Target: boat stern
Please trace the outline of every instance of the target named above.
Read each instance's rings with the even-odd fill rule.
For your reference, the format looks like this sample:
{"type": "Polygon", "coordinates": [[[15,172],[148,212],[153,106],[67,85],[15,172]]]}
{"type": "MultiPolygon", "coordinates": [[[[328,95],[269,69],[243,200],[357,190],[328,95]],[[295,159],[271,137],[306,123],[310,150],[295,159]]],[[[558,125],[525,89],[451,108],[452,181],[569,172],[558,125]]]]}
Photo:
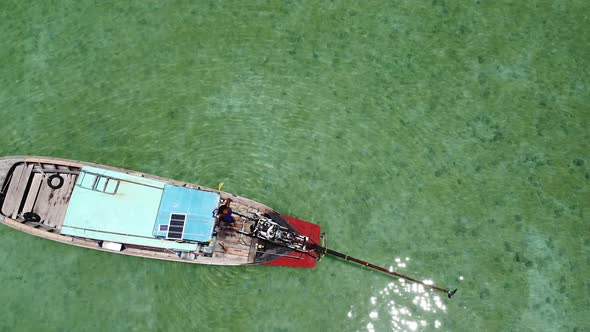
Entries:
{"type": "MultiPolygon", "coordinates": [[[[311,253],[297,252],[293,251],[288,255],[283,256],[271,261],[263,263],[264,265],[297,267],[312,268],[316,266],[317,260],[315,253],[311,253]]],[[[281,217],[288,221],[300,234],[309,238],[309,243],[320,244],[320,239],[321,229],[319,225],[292,217],[287,215],[281,215],[281,217]]]]}

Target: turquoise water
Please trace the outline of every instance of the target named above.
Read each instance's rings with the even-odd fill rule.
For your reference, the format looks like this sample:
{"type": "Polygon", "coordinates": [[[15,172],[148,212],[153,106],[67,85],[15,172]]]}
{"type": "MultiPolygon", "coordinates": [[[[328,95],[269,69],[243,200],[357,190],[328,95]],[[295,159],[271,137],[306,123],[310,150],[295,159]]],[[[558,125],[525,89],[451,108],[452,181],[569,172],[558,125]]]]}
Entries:
{"type": "Polygon", "coordinates": [[[436,1],[428,2],[388,1],[381,2],[325,1],[142,2],[70,1],[32,3],[3,0],[0,7],[0,155],[44,155],[102,163],[214,187],[223,180],[224,189],[262,202],[286,214],[318,223],[327,234],[332,248],[415,277],[460,290],[452,301],[383,275],[326,256],[314,270],[271,267],[224,268],[170,263],[95,252],[52,242],[0,227],[0,331],[162,331],[166,330],[293,331],[590,331],[587,309],[590,305],[590,233],[588,222],[590,195],[589,118],[589,4],[585,1],[436,1]]]}

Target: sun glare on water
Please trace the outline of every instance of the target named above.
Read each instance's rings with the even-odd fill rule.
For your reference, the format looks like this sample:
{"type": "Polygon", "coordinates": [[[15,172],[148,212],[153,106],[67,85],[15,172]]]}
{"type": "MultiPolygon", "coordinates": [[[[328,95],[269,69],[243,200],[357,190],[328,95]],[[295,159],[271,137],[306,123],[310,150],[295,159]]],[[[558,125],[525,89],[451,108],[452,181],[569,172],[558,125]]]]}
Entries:
{"type": "MultiPolygon", "coordinates": [[[[346,317],[352,320],[363,311],[363,317],[366,309],[366,314],[362,328],[369,332],[383,330],[384,325],[388,326],[387,331],[418,331],[439,329],[443,326],[439,319],[446,314],[447,310],[444,299],[435,292],[421,285],[400,278],[396,281],[389,282],[369,298],[369,307],[362,309],[351,305],[346,317]]],[[[390,266],[388,270],[398,272],[407,266],[410,259],[406,258],[396,258],[394,265],[390,266]]],[[[421,280],[428,285],[433,285],[433,280],[421,280]]]]}

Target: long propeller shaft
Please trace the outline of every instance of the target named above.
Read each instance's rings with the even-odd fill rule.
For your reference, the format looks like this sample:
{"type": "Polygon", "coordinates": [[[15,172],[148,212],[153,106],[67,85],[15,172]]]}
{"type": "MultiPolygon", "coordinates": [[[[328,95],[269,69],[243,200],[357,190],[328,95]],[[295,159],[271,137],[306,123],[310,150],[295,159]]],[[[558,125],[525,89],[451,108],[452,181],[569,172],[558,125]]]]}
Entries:
{"type": "Polygon", "coordinates": [[[453,298],[452,297],[457,291],[457,289],[452,290],[445,289],[434,285],[430,285],[423,282],[414,278],[397,273],[376,265],[347,255],[328,248],[323,247],[315,245],[315,250],[319,253],[323,253],[327,254],[352,262],[359,264],[371,269],[375,270],[397,277],[417,283],[434,290],[446,293],[449,298],[453,298]]]}

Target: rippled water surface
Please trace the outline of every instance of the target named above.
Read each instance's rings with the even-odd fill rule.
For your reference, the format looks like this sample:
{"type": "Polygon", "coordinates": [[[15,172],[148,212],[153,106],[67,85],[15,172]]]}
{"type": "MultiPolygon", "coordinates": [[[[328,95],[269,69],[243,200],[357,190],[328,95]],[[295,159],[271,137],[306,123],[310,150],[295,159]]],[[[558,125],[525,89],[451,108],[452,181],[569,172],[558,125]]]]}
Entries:
{"type": "Polygon", "coordinates": [[[320,224],[332,248],[437,285],[460,288],[454,300],[415,285],[327,257],[313,270],[273,267],[227,267],[197,266],[126,257],[67,246],[0,227],[0,331],[473,331],[589,331],[590,259],[590,180],[589,133],[590,78],[589,9],[587,1],[480,1],[378,2],[328,1],[138,2],[70,1],[29,3],[9,0],[0,4],[0,155],[44,155],[102,163],[214,187],[225,181],[225,190],[261,201],[286,214],[320,224]]]}

